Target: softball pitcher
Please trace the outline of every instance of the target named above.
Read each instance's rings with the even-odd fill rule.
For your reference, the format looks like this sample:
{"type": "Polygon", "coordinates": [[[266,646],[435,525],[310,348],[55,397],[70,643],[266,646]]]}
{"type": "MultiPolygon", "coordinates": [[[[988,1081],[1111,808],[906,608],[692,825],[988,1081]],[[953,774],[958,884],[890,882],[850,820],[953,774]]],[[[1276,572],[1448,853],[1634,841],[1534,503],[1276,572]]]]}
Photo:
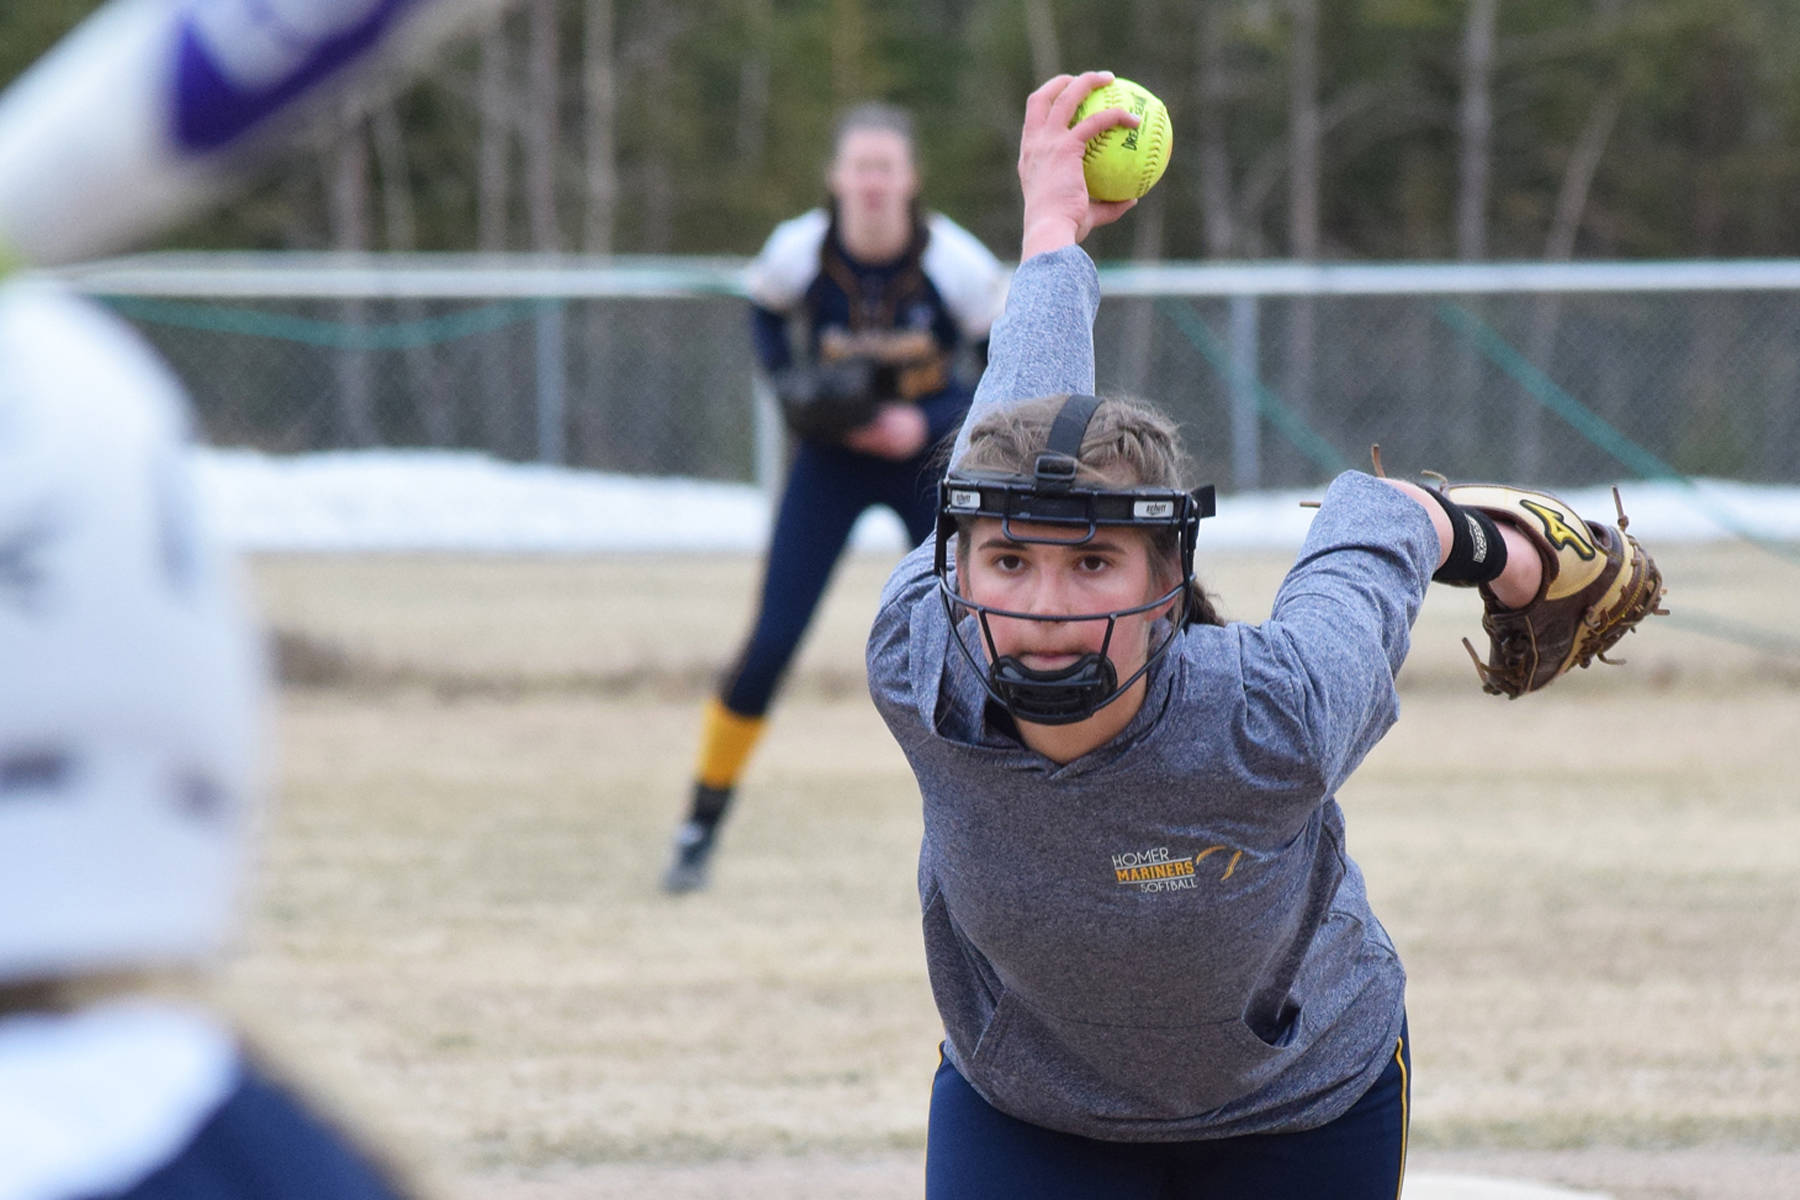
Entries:
{"type": "Polygon", "coordinates": [[[977,239],[944,216],[920,212],[912,124],[904,110],[867,104],[840,119],[827,178],[831,203],[779,225],[748,270],[754,344],[796,442],[772,534],[759,607],[746,644],[704,714],[689,814],[678,830],[664,886],[674,893],[704,887],[720,822],[763,729],[766,713],[858,517],[872,505],[885,505],[901,516],[914,542],[928,535],[936,513],[932,448],[958,428],[971,394],[954,370],[960,349],[981,347],[1003,299],[1006,273],[977,239]]]}
{"type": "Polygon", "coordinates": [[[919,881],[929,974],[946,1036],[930,1104],[926,1181],[929,1200],[993,1197],[1250,1200],[1394,1200],[1405,1169],[1410,1064],[1402,967],[1347,851],[1337,790],[1398,715],[1394,680],[1429,581],[1481,586],[1495,645],[1481,680],[1495,690],[1531,690],[1595,656],[1657,606],[1661,576],[1623,529],[1584,522],[1553,497],[1501,487],[1439,491],[1350,471],[1333,481],[1265,623],[1222,623],[1193,579],[1196,539],[1213,497],[1184,478],[1174,423],[1150,406],[1093,396],[1096,269],[1077,243],[1130,206],[1089,200],[1080,161],[1088,137],[1136,119],[1115,108],[1070,125],[1078,104],[1107,74],[1053,78],[1029,98],[1021,141],[1023,252],[983,379],[942,485],[936,535],[905,558],[888,582],[867,648],[871,694],[918,777],[925,811],[919,881]]]}

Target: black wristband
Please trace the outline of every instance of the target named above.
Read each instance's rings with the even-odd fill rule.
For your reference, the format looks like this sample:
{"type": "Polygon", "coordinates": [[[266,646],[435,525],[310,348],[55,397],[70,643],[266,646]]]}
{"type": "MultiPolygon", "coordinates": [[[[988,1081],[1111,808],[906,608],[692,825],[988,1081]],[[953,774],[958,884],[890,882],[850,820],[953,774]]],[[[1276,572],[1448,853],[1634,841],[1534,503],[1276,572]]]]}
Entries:
{"type": "Polygon", "coordinates": [[[1426,487],[1427,492],[1442,507],[1449,519],[1453,534],[1452,543],[1448,557],[1432,576],[1433,581],[1458,586],[1473,586],[1490,582],[1501,574],[1507,562],[1507,548],[1492,517],[1480,510],[1457,505],[1441,492],[1426,487]]]}

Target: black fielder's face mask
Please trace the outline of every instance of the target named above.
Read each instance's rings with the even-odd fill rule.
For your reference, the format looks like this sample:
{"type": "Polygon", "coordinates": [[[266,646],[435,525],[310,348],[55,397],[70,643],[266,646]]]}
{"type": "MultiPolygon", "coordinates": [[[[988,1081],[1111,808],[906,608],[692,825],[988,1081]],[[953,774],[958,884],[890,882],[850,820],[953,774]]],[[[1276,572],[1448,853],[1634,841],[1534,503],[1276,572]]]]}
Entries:
{"type": "Polygon", "coordinates": [[[950,474],[940,484],[934,563],[941,597],[951,620],[953,641],[984,680],[988,693],[1019,721],[1042,725],[1067,725],[1085,720],[1129,690],[1169,648],[1179,630],[1189,622],[1194,550],[1199,519],[1214,513],[1214,493],[1210,485],[1191,492],[1164,488],[1110,490],[1075,485],[1076,456],[1097,399],[1072,395],[1055,422],[1047,445],[1030,476],[999,477],[950,474]],[[977,517],[998,520],[1004,538],[1024,545],[1079,546],[1092,541],[1103,528],[1125,528],[1176,533],[1181,577],[1166,593],[1140,605],[1097,613],[1027,613],[986,606],[959,593],[950,573],[950,536],[977,517]],[[1106,621],[1101,647],[1053,670],[1037,670],[998,650],[989,621],[993,618],[1059,623],[1106,621]],[[1174,611],[1166,634],[1127,679],[1120,681],[1109,653],[1119,619],[1166,609],[1174,611]],[[974,615],[985,649],[985,663],[965,639],[958,616],[964,612],[974,615]]]}

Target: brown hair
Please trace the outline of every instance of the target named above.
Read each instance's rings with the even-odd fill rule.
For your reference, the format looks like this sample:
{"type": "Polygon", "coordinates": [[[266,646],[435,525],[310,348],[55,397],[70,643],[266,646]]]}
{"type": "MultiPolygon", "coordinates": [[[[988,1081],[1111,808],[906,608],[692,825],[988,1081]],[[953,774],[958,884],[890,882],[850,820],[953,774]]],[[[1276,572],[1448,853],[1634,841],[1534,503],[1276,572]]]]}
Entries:
{"type": "MultiPolygon", "coordinates": [[[[1076,482],[1110,489],[1142,487],[1189,489],[1190,465],[1176,422],[1148,402],[1122,397],[1103,397],[1086,429],[1077,463],[1076,482]]],[[[984,414],[971,429],[969,445],[956,463],[956,472],[977,475],[1030,475],[1038,456],[1046,449],[1052,424],[1068,398],[1064,395],[1052,395],[1001,407],[984,414]]],[[[1189,622],[1221,626],[1225,623],[1197,578],[1189,587],[1189,622]]],[[[1179,573],[1179,540],[1174,530],[1158,530],[1150,536],[1151,549],[1179,573]]]]}
{"type": "Polygon", "coordinates": [[[834,158],[841,149],[843,141],[850,133],[863,130],[876,130],[898,134],[907,144],[910,150],[916,149],[915,121],[909,111],[896,105],[880,102],[866,102],[850,108],[840,114],[835,122],[831,144],[834,158]]]}

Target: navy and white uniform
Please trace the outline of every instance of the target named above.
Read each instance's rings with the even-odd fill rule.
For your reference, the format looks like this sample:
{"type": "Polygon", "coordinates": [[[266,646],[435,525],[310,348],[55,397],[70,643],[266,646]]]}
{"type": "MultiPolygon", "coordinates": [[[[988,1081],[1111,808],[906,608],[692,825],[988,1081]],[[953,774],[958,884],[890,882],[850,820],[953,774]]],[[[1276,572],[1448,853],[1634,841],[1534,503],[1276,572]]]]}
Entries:
{"type": "MultiPolygon", "coordinates": [[[[970,1119],[954,1090],[965,1085],[997,1114],[1080,1145],[1252,1142],[1265,1165],[1271,1137],[1330,1127],[1383,1084],[1390,1139],[1360,1152],[1390,1155],[1366,1174],[1371,1190],[1332,1187],[1337,1197],[1394,1193],[1404,1133],[1404,972],[1347,849],[1337,790],[1398,715],[1395,681],[1439,548],[1423,507],[1368,476],[1348,472],[1333,483],[1265,623],[1187,627],[1151,668],[1141,709],[1113,741],[1062,765],[1023,745],[952,638],[928,542],[903,559],[886,587],[867,647],[871,695],[918,777],[925,811],[919,882],[929,974],[945,1030],[946,1072],[934,1096],[931,1154],[965,1152],[939,1195],[981,1195],[968,1171],[993,1166],[996,1141],[962,1136],[970,1119]]],[[[1098,277],[1086,253],[1072,246],[1021,265],[959,448],[984,410],[1026,398],[1093,391],[1098,277]]],[[[1274,1168],[1250,1190],[1158,1192],[1177,1159],[1144,1153],[1145,1191],[1121,1187],[1114,1195],[1287,1195],[1295,1170],[1274,1168]]]]}
{"type": "Polygon", "coordinates": [[[898,513],[915,542],[934,528],[937,447],[957,429],[972,396],[953,368],[960,350],[983,348],[988,330],[1003,305],[1007,273],[973,236],[939,214],[915,220],[909,244],[892,262],[864,262],[844,250],[831,213],[819,208],[779,225],[747,271],[756,354],[771,374],[788,367],[797,353],[814,365],[852,358],[871,366],[873,398],[888,404],[916,404],[928,427],[925,445],[904,462],[857,451],[822,435],[798,438],[772,531],[756,615],[748,639],[705,709],[688,818],[677,831],[673,859],[662,884],[677,893],[705,886],[714,837],[765,724],[767,711],[859,516],[875,504],[898,513]]]}
{"type": "Polygon", "coordinates": [[[815,361],[853,355],[872,356],[883,364],[877,380],[885,399],[916,404],[927,417],[928,445],[908,461],[893,461],[824,442],[799,439],[775,520],[756,623],[720,695],[725,707],[740,717],[762,717],[801,639],[857,518],[872,505],[886,505],[900,516],[914,541],[923,538],[935,521],[935,478],[929,465],[938,443],[957,429],[971,399],[969,385],[953,374],[958,351],[983,343],[1004,302],[1006,271],[978,239],[939,213],[924,217],[908,250],[892,263],[862,263],[843,250],[827,210],[816,209],[778,225],[746,272],[755,346],[762,368],[773,373],[792,363],[795,326],[802,354],[815,361]]]}
{"type": "Polygon", "coordinates": [[[0,1200],[399,1200],[402,1193],[333,1127],[246,1059],[230,1032],[204,1013],[148,1002],[119,1002],[67,1014],[20,1014],[0,1019],[0,1200]]]}

